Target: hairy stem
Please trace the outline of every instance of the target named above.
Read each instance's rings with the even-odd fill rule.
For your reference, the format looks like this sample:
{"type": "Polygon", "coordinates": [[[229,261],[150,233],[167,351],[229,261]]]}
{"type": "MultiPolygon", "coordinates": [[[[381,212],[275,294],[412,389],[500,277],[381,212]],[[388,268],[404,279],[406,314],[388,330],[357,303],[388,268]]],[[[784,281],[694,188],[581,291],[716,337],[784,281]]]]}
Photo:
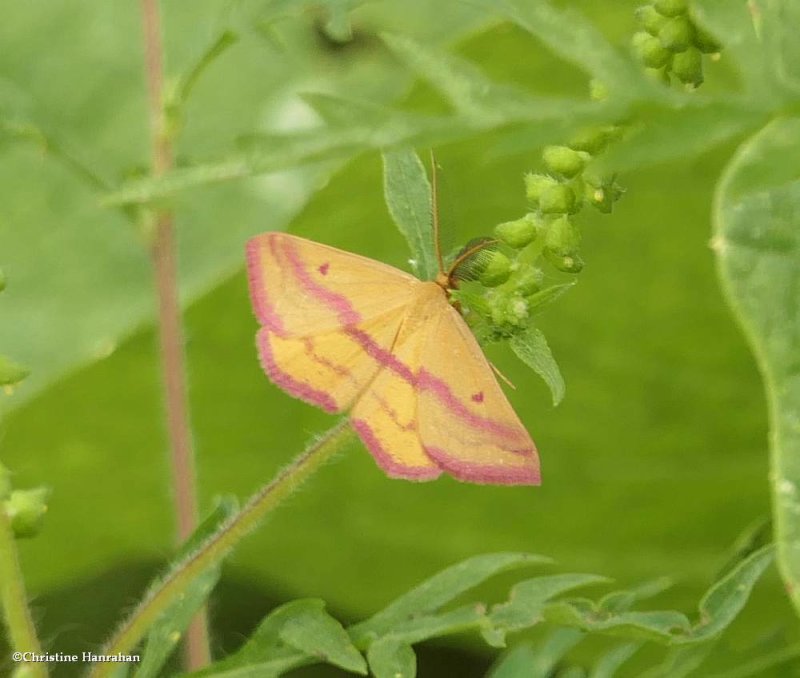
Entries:
{"type": "MultiPolygon", "coordinates": [[[[170,442],[174,500],[177,520],[177,542],[182,542],[191,535],[197,524],[197,505],[195,481],[195,466],[189,422],[182,323],[178,294],[176,250],[173,215],[170,210],[158,209],[154,213],[155,231],[151,249],[151,258],[158,299],[158,320],[168,434],[170,442]]],[[[174,156],[171,139],[164,122],[163,50],[158,0],[141,0],[152,147],[152,172],[155,177],[161,176],[174,166],[174,156]]],[[[188,670],[197,670],[210,662],[207,614],[204,607],[194,619],[187,632],[185,648],[185,665],[188,670]]]]}
{"type": "MultiPolygon", "coordinates": [[[[257,526],[267,513],[274,509],[322,465],[352,439],[353,432],[346,419],[343,419],[298,456],[269,483],[252,496],[241,510],[224,524],[195,552],[169,572],[158,586],[154,587],[133,613],[123,624],[103,649],[103,654],[130,653],[139,643],[149,628],[164,610],[176,600],[195,577],[224,558],[235,546],[257,526]]],[[[114,663],[100,663],[95,665],[89,678],[104,678],[114,673],[114,663]]]]}
{"type": "MultiPolygon", "coordinates": [[[[14,652],[29,652],[41,654],[42,650],[30,612],[22,574],[18,559],[16,544],[10,520],[4,508],[0,502],[0,599],[2,603],[3,614],[9,633],[9,644],[14,652]]],[[[48,675],[47,664],[43,662],[26,662],[27,675],[33,678],[44,678],[48,675]]]]}

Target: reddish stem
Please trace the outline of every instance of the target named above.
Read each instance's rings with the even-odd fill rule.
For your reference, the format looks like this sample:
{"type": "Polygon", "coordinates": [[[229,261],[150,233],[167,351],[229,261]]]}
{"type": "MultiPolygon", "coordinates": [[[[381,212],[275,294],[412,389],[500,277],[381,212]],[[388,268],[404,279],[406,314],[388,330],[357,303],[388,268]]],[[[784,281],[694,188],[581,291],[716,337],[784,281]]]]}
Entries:
{"type": "MultiPolygon", "coordinates": [[[[158,320],[163,378],[164,382],[166,418],[170,445],[178,542],[183,542],[191,535],[197,525],[197,515],[194,456],[190,431],[185,369],[184,341],[178,291],[175,235],[173,216],[171,210],[159,209],[155,211],[155,231],[151,248],[151,258],[158,300],[158,320]]],[[[158,0],[141,0],[152,147],[152,172],[157,178],[169,171],[174,166],[174,155],[171,140],[164,127],[163,76],[163,53],[160,16],[158,0]]],[[[210,663],[206,610],[201,610],[187,631],[185,650],[185,665],[188,670],[196,670],[210,663]]]]}

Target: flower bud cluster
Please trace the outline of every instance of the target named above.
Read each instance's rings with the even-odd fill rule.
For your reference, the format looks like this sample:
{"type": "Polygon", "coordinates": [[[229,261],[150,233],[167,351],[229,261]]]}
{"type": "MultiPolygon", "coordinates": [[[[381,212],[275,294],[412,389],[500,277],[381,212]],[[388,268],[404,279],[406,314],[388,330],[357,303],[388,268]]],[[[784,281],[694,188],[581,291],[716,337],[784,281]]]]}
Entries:
{"type": "MultiPolygon", "coordinates": [[[[545,285],[545,269],[547,265],[563,273],[578,274],[585,265],[580,255],[581,233],[573,218],[587,203],[608,214],[623,192],[612,176],[596,176],[587,166],[622,131],[619,125],[598,125],[581,131],[568,144],[548,146],[543,150],[544,173],[527,173],[524,180],[530,210],[519,219],[499,224],[494,228],[493,244],[471,258],[454,272],[455,279],[478,282],[476,286],[462,285],[452,293],[465,312],[465,316],[478,336],[491,340],[511,338],[529,327],[535,310],[559,296],[549,292],[564,285],[545,285]]],[[[594,86],[592,96],[600,96],[601,88],[594,86]]]]}
{"type": "Polygon", "coordinates": [[[636,9],[636,16],[642,30],[634,34],[632,44],[635,55],[653,75],[667,84],[671,82],[671,76],[688,87],[698,87],[704,80],[702,54],[711,54],[713,59],[722,49],[718,41],[695,23],[690,15],[689,0],[655,0],[636,9]]]}

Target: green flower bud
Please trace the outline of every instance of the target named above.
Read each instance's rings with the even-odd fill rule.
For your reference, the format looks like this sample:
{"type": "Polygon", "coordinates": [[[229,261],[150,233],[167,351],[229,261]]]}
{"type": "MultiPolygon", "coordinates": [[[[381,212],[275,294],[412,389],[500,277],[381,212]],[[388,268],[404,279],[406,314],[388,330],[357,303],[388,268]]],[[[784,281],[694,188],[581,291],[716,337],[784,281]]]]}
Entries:
{"type": "Polygon", "coordinates": [[[702,56],[699,50],[695,48],[690,48],[685,51],[674,55],[672,63],[672,73],[683,83],[697,87],[703,82],[703,73],[702,56]]]}
{"type": "Polygon", "coordinates": [[[569,147],[574,150],[584,152],[590,155],[596,155],[604,149],[608,143],[619,136],[620,130],[618,126],[612,125],[605,125],[586,128],[578,133],[569,143],[569,147]]]}
{"type": "Polygon", "coordinates": [[[479,277],[480,283],[486,287],[495,287],[505,282],[511,276],[511,262],[503,253],[496,251],[490,253],[489,257],[479,277]]]}
{"type": "Polygon", "coordinates": [[[665,16],[661,14],[651,5],[645,5],[636,9],[635,13],[637,19],[645,30],[653,36],[657,36],[660,30],[667,20],[665,16]]]}
{"type": "Polygon", "coordinates": [[[717,53],[722,50],[722,45],[709,33],[703,29],[695,25],[694,30],[693,43],[702,53],[711,54],[717,53]]]}
{"type": "Polygon", "coordinates": [[[660,30],[658,36],[661,43],[664,48],[673,52],[681,52],[687,49],[692,42],[694,35],[693,25],[686,17],[680,16],[668,20],[660,30]]]}
{"type": "Polygon", "coordinates": [[[569,256],[560,256],[554,253],[545,250],[545,258],[558,270],[563,272],[577,274],[583,269],[584,263],[581,257],[577,254],[569,256]]]}
{"type": "Polygon", "coordinates": [[[525,216],[517,220],[500,224],[495,227],[494,232],[495,236],[503,242],[516,249],[521,249],[533,241],[542,227],[540,219],[533,213],[530,213],[525,216]]]}
{"type": "Polygon", "coordinates": [[[540,268],[532,266],[528,266],[517,272],[511,279],[514,284],[515,291],[526,297],[537,292],[541,289],[541,285],[544,279],[544,273],[540,268]]]}
{"type": "Polygon", "coordinates": [[[639,32],[634,35],[632,43],[635,55],[646,66],[652,68],[659,68],[667,64],[672,54],[671,52],[663,47],[659,38],[653,36],[646,32],[639,32]]]}
{"type": "Polygon", "coordinates": [[[4,273],[2,269],[0,269],[0,292],[2,292],[6,287],[6,278],[4,273]]]}
{"type": "Polygon", "coordinates": [[[655,0],[654,7],[657,12],[666,17],[675,17],[688,12],[688,4],[687,0],[655,0]]]}
{"type": "Polygon", "coordinates": [[[0,501],[4,500],[10,496],[12,490],[11,473],[4,465],[0,464],[0,501]]]}
{"type": "Polygon", "coordinates": [[[529,318],[528,302],[520,295],[514,292],[510,293],[506,292],[494,295],[489,299],[490,316],[492,325],[507,337],[515,330],[526,326],[529,318]]]}
{"type": "Polygon", "coordinates": [[[585,184],[586,198],[593,206],[603,213],[611,213],[614,203],[624,194],[624,190],[615,180],[615,176],[608,178],[595,178],[587,179],[585,184]]]}
{"type": "Polygon", "coordinates": [[[527,173],[525,177],[526,195],[529,200],[534,203],[538,203],[541,195],[545,190],[553,186],[558,185],[558,181],[552,177],[541,174],[527,173]]]}
{"type": "Polygon", "coordinates": [[[44,515],[47,511],[47,500],[51,491],[44,487],[26,490],[14,490],[5,502],[5,510],[11,522],[12,528],[16,537],[21,538],[35,536],[40,530],[44,515]]]}
{"type": "Polygon", "coordinates": [[[567,178],[572,178],[581,172],[584,168],[586,163],[586,156],[580,152],[566,146],[548,146],[544,148],[543,157],[545,164],[550,171],[561,175],[567,178]]]}
{"type": "Polygon", "coordinates": [[[29,374],[29,370],[13,362],[0,354],[0,386],[13,386],[24,379],[29,374]]]}
{"type": "Polygon", "coordinates": [[[562,257],[575,255],[579,248],[581,240],[581,235],[579,230],[568,216],[564,216],[557,219],[551,223],[547,232],[545,242],[545,250],[562,257]]]}
{"type": "Polygon", "coordinates": [[[590,98],[594,101],[602,101],[608,98],[608,88],[604,83],[594,78],[590,80],[590,92],[589,90],[590,98]]]}
{"type": "Polygon", "coordinates": [[[575,212],[578,205],[576,197],[572,188],[565,184],[556,184],[543,191],[539,200],[539,207],[543,214],[566,214],[575,212]]]}

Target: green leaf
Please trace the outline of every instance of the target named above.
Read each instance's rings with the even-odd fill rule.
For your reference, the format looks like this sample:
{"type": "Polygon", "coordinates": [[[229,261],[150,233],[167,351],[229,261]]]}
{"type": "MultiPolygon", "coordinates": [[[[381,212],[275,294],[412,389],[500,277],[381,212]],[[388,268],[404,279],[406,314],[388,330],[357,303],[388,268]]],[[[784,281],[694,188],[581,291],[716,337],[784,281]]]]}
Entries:
{"type": "Polygon", "coordinates": [[[435,249],[436,245],[432,221],[431,187],[422,162],[412,149],[383,152],[384,184],[385,200],[390,213],[397,227],[408,243],[411,253],[414,272],[423,280],[433,280],[439,271],[435,249]]]}
{"type": "Polygon", "coordinates": [[[413,644],[436,637],[456,633],[475,628],[484,623],[486,619],[484,606],[479,604],[469,604],[451,611],[436,615],[423,616],[415,617],[394,627],[388,635],[408,643],[413,644]]]}
{"type": "Polygon", "coordinates": [[[13,386],[21,381],[31,373],[28,369],[12,361],[6,357],[0,354],[0,386],[13,386]]]}
{"type": "Polygon", "coordinates": [[[543,333],[538,329],[529,327],[523,332],[512,337],[510,341],[510,347],[518,357],[544,380],[551,392],[553,404],[558,405],[564,397],[565,391],[565,384],[562,376],[543,333]]]}
{"type": "Polygon", "coordinates": [[[614,96],[629,96],[632,90],[639,88],[651,94],[655,93],[654,87],[643,77],[641,69],[630,59],[618,52],[599,31],[578,12],[564,8],[557,9],[545,0],[506,0],[491,5],[506,14],[508,18],[543,42],[552,52],[568,62],[578,66],[614,91],[614,96]]]}
{"type": "Polygon", "coordinates": [[[606,615],[591,601],[578,599],[553,603],[546,607],[544,616],[547,621],[561,625],[576,627],[584,631],[597,632],[638,640],[650,640],[669,644],[675,634],[689,633],[690,623],[684,614],[674,611],[628,612],[612,615],[606,615]]]}
{"type": "Polygon", "coordinates": [[[778,564],[796,609],[800,611],[800,491],[800,386],[797,379],[800,350],[800,335],[797,330],[800,314],[800,245],[800,178],[796,161],[800,148],[800,118],[777,119],[741,146],[724,172],[715,197],[713,248],[716,254],[723,287],[751,345],[763,377],[770,411],[771,482],[773,498],[775,540],[778,564]]]}
{"type": "Polygon", "coordinates": [[[529,678],[549,678],[553,672],[570,650],[576,646],[586,635],[575,629],[557,629],[547,636],[544,642],[537,648],[535,660],[530,667],[529,678]]]}
{"type": "Polygon", "coordinates": [[[174,99],[168,103],[182,107],[186,105],[193,90],[203,73],[228,49],[238,42],[239,38],[237,34],[230,30],[225,30],[203,51],[199,57],[178,80],[174,99]]]}
{"type": "Polygon", "coordinates": [[[382,38],[394,53],[442,94],[454,109],[466,118],[482,125],[497,123],[505,119],[528,115],[533,108],[549,108],[544,100],[539,100],[514,87],[498,84],[483,75],[478,68],[463,59],[435,50],[405,36],[383,34],[382,38]]]}
{"type": "MultiPolygon", "coordinates": [[[[155,678],[176,647],[195,614],[205,602],[219,579],[221,563],[202,572],[192,581],[178,600],[166,609],[153,625],[148,634],[142,653],[142,661],[136,668],[133,678],[155,678]]],[[[173,559],[173,563],[180,564],[237,511],[237,500],[231,497],[224,497],[219,500],[216,506],[197,528],[190,538],[183,544],[173,559]]]]}
{"type": "Polygon", "coordinates": [[[347,633],[340,623],[320,608],[309,607],[287,619],[281,628],[279,634],[282,640],[300,651],[351,672],[366,675],[367,671],[366,662],[360,652],[353,646],[347,633]]]}
{"type": "Polygon", "coordinates": [[[604,596],[598,603],[600,608],[605,611],[613,613],[625,611],[629,609],[638,601],[652,597],[668,589],[673,584],[669,578],[662,577],[643,584],[632,589],[615,591],[604,596]]]}
{"type": "Polygon", "coordinates": [[[561,594],[581,587],[607,582],[608,578],[587,574],[560,574],[533,578],[516,584],[511,590],[509,601],[494,606],[489,616],[490,623],[494,630],[498,630],[505,634],[532,626],[544,620],[543,611],[548,601],[561,594]]]}
{"type": "Polygon", "coordinates": [[[763,35],[772,67],[778,78],[787,88],[793,90],[795,94],[800,93],[800,48],[793,28],[800,25],[800,5],[794,0],[771,0],[759,6],[763,14],[763,35]]]}
{"type": "MultiPolygon", "coordinates": [[[[772,547],[768,546],[752,554],[711,587],[700,601],[698,622],[692,626],[686,616],[676,611],[631,611],[613,612],[620,600],[618,596],[602,598],[600,605],[585,599],[564,600],[548,604],[544,610],[544,618],[548,621],[561,625],[577,627],[584,631],[597,632],[639,640],[650,640],[673,645],[701,643],[716,638],[726,629],[739,613],[746,602],[754,585],[772,559],[772,547]]],[[[656,589],[655,585],[642,588],[639,595],[646,595],[656,589]]]]}
{"type": "Polygon", "coordinates": [[[702,106],[693,103],[683,108],[646,109],[641,112],[639,121],[626,131],[623,137],[611,144],[595,164],[596,171],[606,171],[621,172],[686,157],[694,157],[707,152],[722,143],[762,123],[765,117],[764,113],[749,111],[744,106],[721,102],[705,102],[702,106]]]}
{"type": "Polygon", "coordinates": [[[410,645],[390,635],[381,638],[371,644],[368,651],[368,659],[371,671],[376,678],[414,678],[416,674],[416,656],[410,645]]]}
{"type": "Polygon", "coordinates": [[[594,663],[589,673],[588,678],[615,678],[620,667],[641,647],[641,643],[635,642],[630,642],[619,645],[607,651],[594,663]]]}
{"type": "Polygon", "coordinates": [[[702,642],[718,635],[729,626],[743,608],[749,597],[753,587],[773,559],[773,546],[769,545],[753,553],[711,587],[699,604],[699,620],[693,627],[689,638],[682,640],[677,638],[677,642],[702,642]]]}
{"type": "Polygon", "coordinates": [[[536,313],[558,299],[575,285],[575,282],[569,282],[567,283],[557,284],[549,286],[527,297],[528,309],[530,313],[536,313]]]}
{"type": "Polygon", "coordinates": [[[246,642],[238,651],[222,660],[192,675],[197,676],[246,676],[259,675],[251,672],[257,667],[265,671],[264,675],[279,675],[282,671],[298,666],[319,661],[319,657],[309,657],[304,651],[286,646],[282,634],[283,628],[295,618],[309,618],[324,612],[325,602],[318,599],[298,599],[275,608],[262,621],[246,642]]]}
{"type": "Polygon", "coordinates": [[[521,643],[513,648],[502,656],[489,672],[486,678],[531,678],[531,667],[536,661],[537,656],[536,651],[531,643],[521,643]]]}
{"type": "Polygon", "coordinates": [[[455,565],[449,567],[416,587],[390,604],[386,608],[369,619],[353,626],[349,630],[351,637],[357,645],[370,639],[388,633],[395,627],[406,622],[413,617],[427,614],[435,611],[461,594],[475,587],[494,575],[508,569],[549,562],[549,559],[539,556],[521,553],[499,553],[475,556],[455,565]]]}
{"type": "Polygon", "coordinates": [[[727,0],[706,0],[701,3],[693,3],[692,14],[694,20],[718,40],[722,45],[722,58],[733,61],[743,81],[748,101],[759,106],[770,106],[775,104],[782,94],[782,88],[768,59],[762,42],[763,16],[759,5],[755,3],[741,2],[731,2],[727,0]]]}
{"type": "Polygon", "coordinates": [[[376,126],[382,124],[392,116],[393,110],[372,102],[352,99],[320,92],[307,92],[300,95],[328,125],[344,127],[356,125],[369,125],[376,126]]]}
{"type": "Polygon", "coordinates": [[[644,672],[641,678],[683,678],[694,675],[696,670],[701,666],[711,652],[713,645],[709,643],[690,646],[682,646],[671,649],[661,664],[644,672]]]}

